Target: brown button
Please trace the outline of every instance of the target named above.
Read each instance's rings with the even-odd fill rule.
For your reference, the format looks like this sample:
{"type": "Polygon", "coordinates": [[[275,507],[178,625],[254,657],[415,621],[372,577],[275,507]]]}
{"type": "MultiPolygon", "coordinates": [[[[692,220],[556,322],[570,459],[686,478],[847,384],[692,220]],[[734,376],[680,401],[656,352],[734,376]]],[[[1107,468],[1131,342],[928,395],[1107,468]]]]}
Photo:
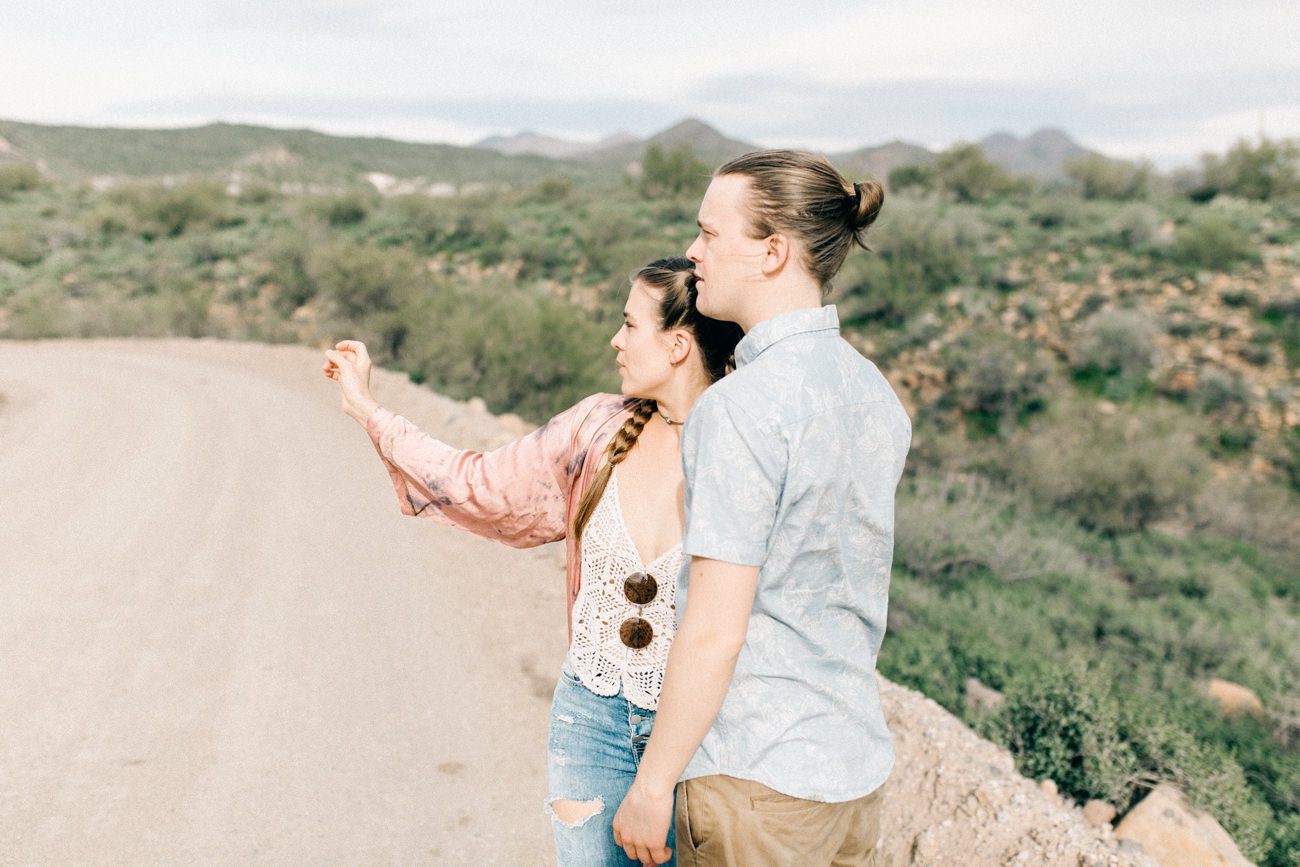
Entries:
{"type": "Polygon", "coordinates": [[[639,617],[628,619],[621,624],[619,632],[621,641],[628,647],[632,649],[641,649],[649,645],[653,638],[653,629],[650,623],[644,619],[639,617]]]}
{"type": "Polygon", "coordinates": [[[657,583],[654,577],[644,572],[637,571],[628,575],[624,583],[624,591],[627,598],[633,605],[645,605],[652,601],[657,593],[657,583]]]}

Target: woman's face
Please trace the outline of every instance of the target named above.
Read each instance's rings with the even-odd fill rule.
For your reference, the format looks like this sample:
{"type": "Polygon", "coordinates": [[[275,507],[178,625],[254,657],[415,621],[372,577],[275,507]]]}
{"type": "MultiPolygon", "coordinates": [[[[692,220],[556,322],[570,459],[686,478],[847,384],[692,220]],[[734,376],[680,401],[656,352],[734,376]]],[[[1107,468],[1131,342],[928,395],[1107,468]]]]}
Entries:
{"type": "Polygon", "coordinates": [[[672,361],[674,341],[681,332],[677,330],[662,330],[659,315],[659,299],[642,281],[635,281],[632,286],[624,310],[624,323],[609,342],[617,352],[616,361],[622,381],[622,393],[628,396],[655,399],[674,375],[675,367],[672,361]]]}

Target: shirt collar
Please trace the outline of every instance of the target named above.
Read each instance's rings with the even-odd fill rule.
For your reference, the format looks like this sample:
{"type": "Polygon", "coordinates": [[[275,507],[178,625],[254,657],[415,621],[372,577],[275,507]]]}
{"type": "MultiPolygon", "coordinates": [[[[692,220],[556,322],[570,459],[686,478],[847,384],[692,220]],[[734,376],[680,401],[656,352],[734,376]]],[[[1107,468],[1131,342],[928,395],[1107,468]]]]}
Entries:
{"type": "Polygon", "coordinates": [[[787,312],[763,321],[751,328],[736,346],[735,357],[737,367],[750,363],[769,347],[782,340],[800,334],[830,331],[839,334],[839,320],[834,304],[815,308],[805,308],[787,312]]]}

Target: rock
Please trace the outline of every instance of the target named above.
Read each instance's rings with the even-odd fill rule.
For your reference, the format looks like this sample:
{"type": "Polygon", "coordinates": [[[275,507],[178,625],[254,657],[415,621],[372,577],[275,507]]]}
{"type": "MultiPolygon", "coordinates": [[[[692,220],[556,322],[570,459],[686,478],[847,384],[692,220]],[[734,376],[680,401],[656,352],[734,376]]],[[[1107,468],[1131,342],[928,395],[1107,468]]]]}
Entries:
{"type": "Polygon", "coordinates": [[[1058,788],[1056,783],[1050,779],[1045,779],[1039,782],[1039,787],[1042,792],[1050,796],[1056,796],[1058,793],[1058,788]]]}
{"type": "Polygon", "coordinates": [[[1192,369],[1184,368],[1176,371],[1170,379],[1166,387],[1167,391],[1174,394],[1189,395],[1196,390],[1198,383],[1197,373],[1192,369]]]}
{"type": "Polygon", "coordinates": [[[1083,808],[1084,819],[1094,826],[1100,826],[1112,822],[1117,814],[1117,809],[1110,804],[1099,800],[1094,799],[1088,801],[1083,808]]]}
{"type": "Polygon", "coordinates": [[[1179,790],[1170,783],[1162,783],[1155,788],[1120,822],[1115,831],[1117,837],[1134,841],[1163,867],[1210,867],[1214,865],[1233,865],[1237,867],[1250,867],[1251,862],[1243,856],[1231,838],[1213,818],[1192,810],[1179,790]]]}
{"type": "Polygon", "coordinates": [[[1224,680],[1215,678],[1210,680],[1205,687],[1206,694],[1218,703],[1224,715],[1230,716],[1242,713],[1249,713],[1259,716],[1265,716],[1265,711],[1261,701],[1256,693],[1247,687],[1224,680]]]}
{"type": "Polygon", "coordinates": [[[979,710],[983,712],[991,712],[997,710],[1004,702],[1004,697],[1001,692],[985,685],[976,678],[971,677],[966,679],[964,686],[964,695],[967,708],[979,710]]]}

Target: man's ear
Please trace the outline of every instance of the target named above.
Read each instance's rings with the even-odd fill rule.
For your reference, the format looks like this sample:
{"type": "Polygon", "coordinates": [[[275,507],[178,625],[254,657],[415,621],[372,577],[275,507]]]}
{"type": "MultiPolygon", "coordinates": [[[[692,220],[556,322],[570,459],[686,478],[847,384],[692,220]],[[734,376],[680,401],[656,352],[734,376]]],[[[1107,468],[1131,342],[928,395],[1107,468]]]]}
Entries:
{"type": "Polygon", "coordinates": [[[765,275],[772,275],[780,272],[790,260],[793,253],[792,247],[789,237],[781,233],[774,233],[764,239],[765,247],[762,269],[765,275]]]}

